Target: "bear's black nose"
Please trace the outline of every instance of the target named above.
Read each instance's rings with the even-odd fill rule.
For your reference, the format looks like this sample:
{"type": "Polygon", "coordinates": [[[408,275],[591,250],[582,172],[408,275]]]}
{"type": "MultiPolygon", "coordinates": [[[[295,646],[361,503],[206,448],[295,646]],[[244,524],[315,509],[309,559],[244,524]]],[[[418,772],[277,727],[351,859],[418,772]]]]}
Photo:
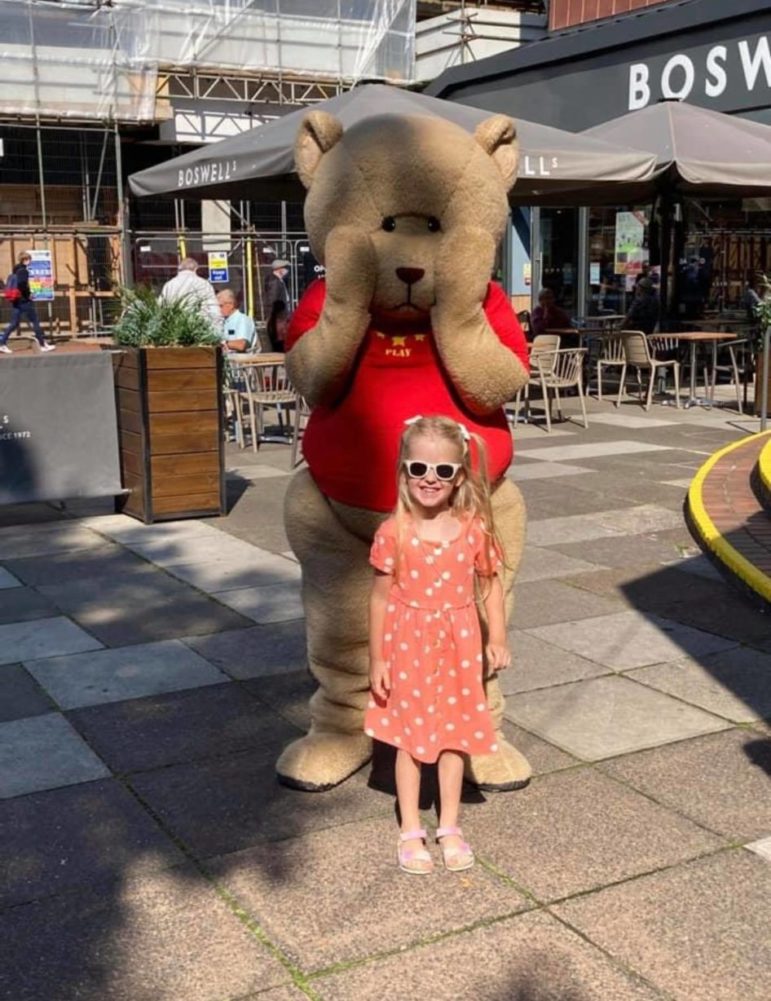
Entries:
{"type": "Polygon", "coordinates": [[[424,276],[425,272],[423,269],[415,268],[397,268],[396,271],[397,277],[408,285],[411,285],[417,282],[424,276]]]}

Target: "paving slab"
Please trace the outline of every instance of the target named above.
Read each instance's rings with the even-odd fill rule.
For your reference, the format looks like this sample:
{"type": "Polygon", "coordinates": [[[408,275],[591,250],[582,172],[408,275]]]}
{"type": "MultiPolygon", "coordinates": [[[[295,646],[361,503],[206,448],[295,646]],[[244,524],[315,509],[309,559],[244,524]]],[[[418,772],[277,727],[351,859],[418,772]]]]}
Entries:
{"type": "Polygon", "coordinates": [[[542,459],[552,462],[570,461],[582,462],[583,460],[599,456],[609,456],[618,454],[631,455],[638,453],[669,450],[672,446],[647,443],[636,440],[628,439],[613,441],[599,441],[588,443],[550,446],[539,448],[526,447],[519,450],[519,454],[523,457],[542,459]]]}
{"type": "MultiPolygon", "coordinates": [[[[364,821],[259,847],[205,863],[217,881],[225,885],[283,953],[306,971],[361,959],[383,950],[404,948],[416,940],[515,912],[529,906],[522,895],[478,866],[460,877],[437,868],[430,880],[410,878],[399,870],[396,859],[397,824],[393,816],[364,821]],[[345,864],[340,866],[340,846],[344,844],[345,864]]],[[[439,853],[434,845],[430,849],[439,862],[439,853]]]]}
{"type": "Polygon", "coordinates": [[[575,758],[508,720],[503,719],[501,729],[507,740],[526,757],[532,768],[534,775],[539,775],[574,766],[580,763],[575,758]]]}
{"type": "Polygon", "coordinates": [[[43,997],[62,1001],[219,1001],[242,996],[290,981],[288,972],[230,910],[215,889],[190,867],[127,876],[110,894],[99,890],[75,892],[0,912],[0,931],[6,964],[0,972],[0,997],[9,1001],[40,1001],[43,997]]]}
{"type": "Polygon", "coordinates": [[[612,613],[621,607],[613,596],[597,596],[588,591],[557,580],[541,580],[515,585],[513,598],[514,606],[510,624],[512,628],[520,629],[582,619],[592,619],[607,613],[612,613]]]}
{"type": "Polygon", "coordinates": [[[601,512],[618,506],[620,502],[608,498],[606,492],[592,489],[595,473],[589,478],[577,477],[570,480],[570,491],[557,490],[551,481],[527,480],[517,484],[525,499],[528,518],[534,522],[556,517],[564,517],[567,511],[574,515],[601,512]]]}
{"type": "Polygon", "coordinates": [[[0,528],[0,561],[4,562],[13,559],[56,553],[61,551],[85,549],[102,546],[105,540],[95,533],[73,522],[57,521],[49,524],[17,525],[0,528]]]}
{"type": "Polygon", "coordinates": [[[248,547],[255,552],[241,555],[236,559],[228,559],[171,565],[167,568],[171,574],[201,590],[208,593],[286,583],[300,580],[301,572],[298,563],[253,547],[248,547]]]}
{"type": "Polygon", "coordinates": [[[642,429],[652,429],[664,427],[671,428],[676,427],[676,422],[670,419],[644,416],[637,416],[618,412],[602,413],[592,415],[592,423],[633,430],[642,429]]]}
{"type": "Polygon", "coordinates": [[[555,912],[624,964],[628,964],[677,1001],[768,1001],[768,971],[771,966],[771,939],[768,934],[767,910],[771,886],[771,866],[740,848],[645,877],[560,905],[555,912]]]}
{"type": "Polygon", "coordinates": [[[124,773],[146,770],[211,757],[218,757],[249,748],[263,748],[271,754],[294,738],[301,736],[301,731],[270,711],[237,685],[229,683],[83,709],[68,713],[69,721],[115,772],[124,773]]]}
{"type": "Polygon", "coordinates": [[[654,504],[647,504],[626,508],[619,508],[588,514],[572,515],[529,522],[526,536],[528,544],[539,546],[560,545],[571,542],[577,542],[619,536],[638,535],[665,529],[682,527],[682,514],[654,504]]]}
{"type": "Polygon", "coordinates": [[[217,685],[228,679],[202,657],[177,639],[89,653],[25,661],[25,667],[62,708],[69,709],[118,701],[208,685],[217,685]]]}
{"type": "Polygon", "coordinates": [[[58,607],[33,589],[28,587],[18,587],[4,590],[0,602],[0,624],[20,622],[55,617],[60,613],[58,607]]]}
{"type": "Polygon", "coordinates": [[[622,677],[605,676],[506,697],[504,713],[508,718],[582,760],[594,761],[727,728],[730,724],[719,718],[622,677]]]}
{"type": "Polygon", "coordinates": [[[313,979],[310,984],[322,1001],[401,1001],[424,998],[434,1001],[457,1001],[462,998],[477,1001],[663,1001],[662,996],[631,971],[623,969],[595,947],[545,913],[539,912],[519,916],[350,969],[313,979]]]}
{"type": "Polygon", "coordinates": [[[771,715],[771,654],[745,647],[738,647],[727,652],[704,656],[698,660],[690,658],[667,664],[654,665],[629,672],[628,677],[736,722],[748,722],[771,715]]]}
{"type": "Polygon", "coordinates": [[[311,726],[310,700],[319,685],[305,666],[302,670],[289,673],[258,677],[245,681],[242,686],[253,696],[299,728],[306,732],[311,726]]]}
{"type": "Polygon", "coordinates": [[[683,625],[660,616],[632,611],[619,611],[609,615],[583,618],[579,621],[563,621],[557,624],[538,626],[525,629],[528,634],[615,670],[623,670],[682,659],[685,654],[697,658],[733,648],[737,645],[735,641],[683,625]]]}
{"type": "Polygon", "coordinates": [[[51,700],[20,663],[0,666],[0,722],[35,716],[45,713],[49,713],[56,708],[51,700]]]}
{"type": "Polygon", "coordinates": [[[570,576],[584,572],[595,572],[602,565],[600,561],[590,562],[586,560],[572,557],[551,549],[526,545],[524,549],[521,562],[517,572],[516,579],[517,583],[521,584],[539,580],[550,579],[570,576]]]}
{"type": "Polygon", "coordinates": [[[0,664],[17,662],[72,653],[101,649],[103,644],[65,617],[59,616],[20,623],[0,624],[0,664]]]}
{"type": "Polygon", "coordinates": [[[769,776],[771,772],[771,741],[752,730],[736,729],[638,753],[602,763],[601,770],[628,783],[636,789],[712,830],[733,840],[746,841],[771,833],[771,798],[769,794],[769,776]]]}
{"type": "Polygon", "coordinates": [[[589,468],[569,464],[536,460],[531,462],[522,462],[514,464],[507,473],[507,477],[514,482],[537,479],[552,479],[567,476],[574,476],[592,472],[589,468]]]}
{"type": "Polygon", "coordinates": [[[231,561],[235,563],[246,561],[254,557],[255,547],[248,542],[236,539],[225,533],[220,531],[200,537],[174,537],[167,539],[148,541],[129,540],[124,543],[135,552],[159,566],[166,567],[196,563],[231,561]]]}
{"type": "MultiPolygon", "coordinates": [[[[670,538],[674,533],[646,533],[625,537],[617,537],[562,544],[556,543],[547,551],[563,553],[568,557],[582,561],[593,561],[596,567],[642,568],[649,565],[653,566],[679,563],[684,557],[684,544],[687,533],[685,529],[678,538],[670,538]]],[[[690,552],[695,554],[698,549],[691,539],[690,544],[690,552]]]]}
{"type": "Polygon", "coordinates": [[[657,568],[640,568],[633,565],[625,569],[611,569],[577,575],[563,580],[575,587],[598,595],[613,596],[640,611],[657,614],[677,622],[757,646],[769,643],[769,618],[723,579],[714,580],[702,575],[684,578],[680,569],[674,565],[657,568]]]}
{"type": "Polygon", "coordinates": [[[27,585],[50,585],[86,577],[93,579],[131,573],[136,570],[147,569],[147,562],[118,545],[106,544],[100,539],[100,545],[96,545],[89,549],[48,553],[44,555],[6,561],[6,567],[27,585]]]}
{"type": "Polygon", "coordinates": [[[498,674],[501,691],[506,695],[549,687],[608,673],[609,669],[588,659],[566,651],[522,630],[512,630],[508,633],[509,645],[512,656],[512,666],[498,674]]]}
{"type": "Polygon", "coordinates": [[[142,544],[148,542],[171,541],[176,540],[183,542],[208,538],[216,539],[220,533],[213,525],[204,521],[186,520],[163,522],[147,525],[125,515],[116,514],[82,519],[80,524],[125,545],[142,544]]]}
{"type": "Polygon", "coordinates": [[[505,795],[491,796],[485,804],[466,808],[463,820],[463,830],[478,855],[543,901],[555,900],[714,851],[725,844],[724,840],[591,768],[577,768],[538,777],[514,797],[505,795]]]}
{"type": "Polygon", "coordinates": [[[130,785],[198,859],[240,850],[264,841],[274,841],[364,818],[386,814],[393,817],[393,799],[367,789],[366,769],[323,795],[290,790],[278,784],[275,774],[276,753],[259,750],[231,754],[226,758],[173,766],[130,777],[130,785]]]}
{"type": "Polygon", "coordinates": [[[60,713],[51,713],[33,717],[0,723],[0,799],[4,799],[101,778],[110,775],[107,767],[87,745],[60,713]]]}
{"type": "Polygon", "coordinates": [[[0,590],[6,590],[22,586],[22,582],[15,577],[6,569],[0,567],[0,590]]]}
{"type": "Polygon", "coordinates": [[[242,680],[291,673],[305,668],[307,660],[305,626],[304,619],[282,623],[272,623],[239,630],[221,632],[210,636],[184,638],[184,642],[215,666],[235,678],[242,680]]]}
{"type": "Polygon", "coordinates": [[[199,635],[246,626],[248,620],[164,572],[149,566],[118,578],[73,581],[51,586],[42,586],[38,589],[60,608],[109,646],[120,646],[174,638],[181,635],[199,635]]]}
{"type": "Polygon", "coordinates": [[[184,861],[183,856],[131,794],[113,779],[105,779],[19,797],[0,802],[0,908],[57,894],[74,888],[121,880],[126,872],[133,874],[179,864],[184,861]]]}
{"type": "Polygon", "coordinates": [[[246,588],[221,592],[214,595],[219,601],[257,623],[267,623],[302,619],[304,615],[299,582],[295,583],[246,588]]]}

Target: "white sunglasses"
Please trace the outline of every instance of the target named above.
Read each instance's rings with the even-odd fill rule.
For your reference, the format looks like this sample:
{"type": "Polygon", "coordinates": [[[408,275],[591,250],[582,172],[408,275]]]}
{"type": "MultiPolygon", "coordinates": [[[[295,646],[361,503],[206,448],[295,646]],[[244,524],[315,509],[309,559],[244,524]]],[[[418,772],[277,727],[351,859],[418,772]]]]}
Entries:
{"type": "Polygon", "coordinates": [[[462,463],[457,463],[443,462],[435,464],[429,463],[419,460],[407,460],[403,464],[408,476],[413,479],[421,479],[428,475],[429,471],[433,473],[437,480],[448,482],[453,480],[462,467],[462,463]]]}

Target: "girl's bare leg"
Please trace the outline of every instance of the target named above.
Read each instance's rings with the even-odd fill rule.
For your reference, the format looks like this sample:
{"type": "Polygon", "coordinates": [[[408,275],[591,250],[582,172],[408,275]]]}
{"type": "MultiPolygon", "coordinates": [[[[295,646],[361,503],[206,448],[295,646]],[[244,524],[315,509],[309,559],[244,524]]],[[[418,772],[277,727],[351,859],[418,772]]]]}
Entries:
{"type": "MultiPolygon", "coordinates": [[[[447,828],[458,826],[460,803],[464,769],[464,754],[450,750],[442,752],[438,760],[438,772],[440,803],[439,827],[447,828]]],[[[447,836],[442,838],[442,844],[449,848],[455,849],[462,844],[462,839],[456,836],[447,836]]]]}
{"type": "MultiPolygon", "coordinates": [[[[401,831],[406,832],[418,830],[421,826],[419,815],[419,795],[421,776],[421,763],[417,761],[406,751],[399,749],[396,754],[395,777],[398,803],[400,815],[401,831]]],[[[405,848],[419,848],[424,847],[421,840],[404,842],[405,848]]]]}

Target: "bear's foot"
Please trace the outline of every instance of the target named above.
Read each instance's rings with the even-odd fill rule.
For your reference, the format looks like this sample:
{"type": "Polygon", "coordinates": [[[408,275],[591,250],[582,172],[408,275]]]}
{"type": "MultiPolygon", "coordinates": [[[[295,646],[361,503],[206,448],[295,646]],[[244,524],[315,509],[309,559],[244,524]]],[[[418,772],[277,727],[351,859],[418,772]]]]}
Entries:
{"type": "Polygon", "coordinates": [[[472,756],[465,761],[464,779],[477,786],[480,790],[498,792],[511,791],[523,788],[529,783],[532,773],[531,766],[524,756],[498,733],[498,750],[493,754],[481,756],[472,756]]]}
{"type": "Polygon", "coordinates": [[[363,733],[355,734],[311,731],[308,735],[295,741],[283,751],[276,765],[277,777],[282,784],[295,789],[312,792],[326,791],[338,785],[362,767],[372,757],[372,740],[363,733]]]}

